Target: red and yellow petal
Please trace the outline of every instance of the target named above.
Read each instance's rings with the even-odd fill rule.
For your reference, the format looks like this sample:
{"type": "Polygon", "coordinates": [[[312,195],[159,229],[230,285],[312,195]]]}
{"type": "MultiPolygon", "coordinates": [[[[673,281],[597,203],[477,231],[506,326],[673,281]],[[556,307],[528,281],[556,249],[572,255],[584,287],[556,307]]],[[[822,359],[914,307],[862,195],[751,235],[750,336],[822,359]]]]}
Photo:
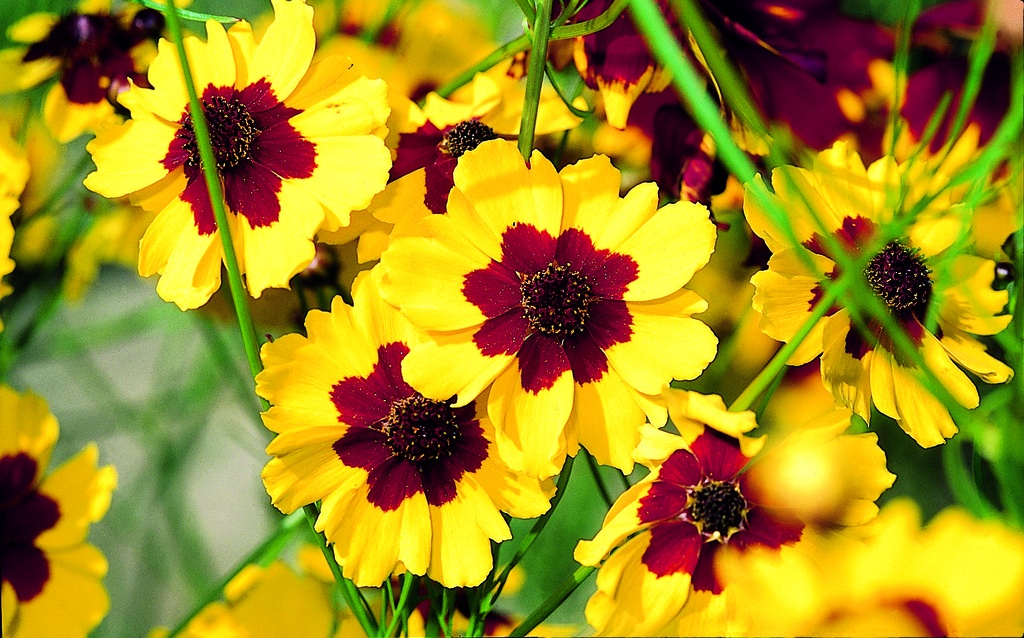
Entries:
{"type": "Polygon", "coordinates": [[[504,140],[493,140],[484,143],[461,157],[454,173],[455,187],[472,203],[472,207],[491,231],[498,237],[515,224],[528,224],[551,235],[557,235],[561,227],[562,201],[561,183],[552,164],[538,152],[532,154],[529,168],[515,144],[504,140]]]}
{"type": "Polygon", "coordinates": [[[502,460],[514,470],[542,478],[553,476],[561,470],[567,448],[565,429],[573,404],[574,385],[571,371],[565,370],[547,387],[538,391],[523,389],[519,359],[514,359],[512,363],[495,380],[488,398],[488,414],[495,427],[497,446],[502,460]]]}
{"type": "Polygon", "coordinates": [[[703,310],[707,305],[697,294],[683,288],[676,293],[655,301],[629,303],[628,307],[632,318],[632,339],[615,344],[605,350],[610,365],[630,386],[647,395],[658,395],[669,379],[695,379],[707,366],[716,354],[718,340],[707,326],[689,315],[703,310]]]}
{"type": "Polygon", "coordinates": [[[259,42],[247,71],[246,85],[265,77],[270,81],[273,92],[279,100],[284,101],[301,81],[311,63],[315,46],[315,33],[312,25],[313,9],[301,0],[272,0],[275,17],[259,42]]]}
{"type": "Polygon", "coordinates": [[[859,416],[866,421],[870,419],[872,399],[871,380],[869,371],[874,353],[869,350],[863,353],[851,353],[847,351],[847,342],[851,327],[848,310],[843,309],[826,320],[822,335],[823,353],[821,364],[822,380],[834,398],[837,405],[850,408],[859,416]]]}
{"type": "Polygon", "coordinates": [[[473,326],[462,330],[432,334],[430,340],[420,345],[403,360],[403,376],[410,385],[425,396],[442,401],[458,394],[455,406],[466,405],[482,392],[502,371],[506,369],[514,358],[511,354],[492,356],[483,355],[471,338],[477,328],[473,326]]]}
{"type": "Polygon", "coordinates": [[[614,370],[609,370],[597,381],[575,385],[572,413],[566,427],[567,436],[574,437],[600,464],[614,466],[629,475],[635,463],[632,454],[640,441],[640,427],[644,424],[646,415],[634,398],[635,393],[614,370]]]}
{"type": "Polygon", "coordinates": [[[45,587],[38,596],[17,606],[18,635],[56,636],[85,635],[101,621],[109,609],[109,598],[101,579],[106,575],[108,566],[105,557],[96,547],[88,544],[80,544],[73,548],[49,553],[50,575],[45,587]]]}
{"type": "Polygon", "coordinates": [[[500,542],[511,538],[510,530],[489,496],[477,483],[472,474],[459,480],[457,496],[454,500],[439,507],[430,507],[430,521],[434,537],[432,547],[430,563],[425,575],[447,587],[463,587],[479,585],[484,579],[492,567],[491,541],[500,542]]]}
{"type": "Polygon", "coordinates": [[[96,171],[87,176],[84,181],[86,187],[106,197],[115,198],[142,190],[155,184],[168,176],[169,172],[162,162],[177,131],[177,127],[141,111],[122,126],[105,128],[87,146],[97,167],[96,171]]]}
{"type": "Polygon", "coordinates": [[[97,467],[99,452],[95,444],[90,444],[74,457],[63,464],[43,480],[38,489],[40,493],[56,501],[60,510],[60,517],[55,526],[43,532],[35,541],[36,546],[47,552],[71,548],[84,542],[90,524],[101,519],[109,507],[112,493],[117,484],[117,474],[113,466],[97,467]]]}
{"type": "Polygon", "coordinates": [[[716,230],[710,219],[708,209],[700,204],[689,202],[678,202],[660,208],[641,226],[616,248],[617,252],[627,255],[634,260],[639,268],[637,278],[629,284],[622,298],[628,301],[645,301],[660,298],[677,291],[690,280],[695,272],[707,264],[714,249],[716,238],[716,230]],[[665,237],[674,237],[674,241],[666,242],[665,237]]]}
{"type": "Polygon", "coordinates": [[[5,425],[0,431],[0,456],[13,456],[21,452],[27,454],[35,460],[37,465],[37,474],[33,483],[37,482],[48,463],[52,449],[58,438],[59,428],[56,418],[50,412],[45,400],[31,392],[19,393],[6,385],[0,384],[0,417],[5,425]]]}

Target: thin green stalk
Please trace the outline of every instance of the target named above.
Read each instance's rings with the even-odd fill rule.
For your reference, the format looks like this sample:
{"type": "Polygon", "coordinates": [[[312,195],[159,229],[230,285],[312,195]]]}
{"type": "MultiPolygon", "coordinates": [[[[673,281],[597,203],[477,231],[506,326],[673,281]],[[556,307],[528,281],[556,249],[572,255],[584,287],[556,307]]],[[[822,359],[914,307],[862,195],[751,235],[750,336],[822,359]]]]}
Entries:
{"type": "MultiPolygon", "coordinates": [[[[241,18],[228,16],[222,16],[199,12],[181,8],[177,8],[176,12],[180,15],[181,19],[204,23],[211,19],[224,24],[233,24],[241,21],[241,18]]],[[[167,14],[167,4],[158,0],[131,0],[134,2],[148,8],[167,14]]]]}
{"type": "Polygon", "coordinates": [[[610,495],[601,475],[599,467],[592,455],[585,451],[581,451],[586,457],[589,468],[597,488],[601,496],[607,507],[611,508],[614,501],[610,495]]]}
{"type": "Polygon", "coordinates": [[[403,576],[402,589],[391,621],[382,635],[387,636],[395,635],[395,630],[401,620],[405,615],[405,611],[409,596],[415,582],[415,577],[412,573],[407,571],[403,576]]]}
{"type": "Polygon", "coordinates": [[[551,27],[552,0],[538,0],[533,36],[528,65],[527,78],[519,136],[519,150],[528,163],[533,150],[536,123],[542,86],[544,78],[548,44],[551,27]]]}
{"type": "Polygon", "coordinates": [[[809,316],[790,340],[779,349],[769,362],[747,386],[740,395],[729,407],[729,411],[737,412],[747,410],[762,393],[772,384],[776,377],[781,375],[787,366],[787,361],[814,327],[817,322],[825,315],[834,302],[845,289],[849,278],[843,278],[837,283],[827,289],[821,300],[817,303],[809,316]]]}
{"type": "Polygon", "coordinates": [[[720,116],[718,107],[707,93],[702,79],[681,50],[675,36],[669,28],[661,11],[654,0],[630,0],[629,9],[637,25],[658,61],[670,71],[675,86],[682,99],[688,104],[697,124],[712,136],[720,158],[731,173],[744,183],[753,178],[756,173],[756,167],[732,139],[730,130],[720,116]]]}
{"type": "Polygon", "coordinates": [[[948,484],[957,501],[979,518],[987,518],[996,515],[996,510],[981,493],[964,465],[962,454],[963,437],[957,436],[946,442],[942,451],[943,464],[948,484]]]}
{"type": "MultiPolygon", "coordinates": [[[[258,337],[247,304],[247,293],[244,288],[230,233],[222,188],[210,135],[204,112],[197,93],[184,45],[182,32],[177,10],[171,0],[166,0],[166,10],[168,28],[176,47],[189,99],[191,116],[195,137],[201,158],[202,168],[222,245],[230,289],[251,373],[254,378],[263,368],[259,353],[258,337]]],[[[264,410],[269,409],[269,405],[264,401],[264,410]]]]}
{"type": "Polygon", "coordinates": [[[569,25],[559,26],[551,30],[550,40],[563,40],[588,35],[608,27],[621,15],[629,0],[614,0],[607,10],[598,16],[589,20],[569,25]]]}
{"type": "Polygon", "coordinates": [[[318,544],[330,568],[342,595],[349,608],[360,624],[366,636],[377,636],[379,627],[371,609],[353,582],[344,576],[331,548],[328,544],[325,535],[315,529],[315,524],[320,512],[315,504],[308,504],[302,508],[310,528],[319,539],[318,544]]]}
{"type": "Polygon", "coordinates": [[[488,610],[498,599],[512,570],[522,559],[541,533],[549,521],[565,492],[572,470],[575,459],[568,456],[556,483],[556,492],[551,501],[551,505],[548,511],[538,519],[529,532],[523,539],[512,559],[504,568],[498,578],[496,588],[490,598],[488,605],[488,610]]]}
{"type": "Polygon", "coordinates": [[[725,101],[756,134],[767,137],[769,134],[767,125],[749,93],[748,84],[728,60],[697,3],[693,0],[676,0],[671,4],[676,14],[693,36],[715,79],[722,92],[722,96],[725,101]]]}
{"type": "Polygon", "coordinates": [[[588,577],[598,569],[592,566],[580,566],[567,580],[563,585],[550,596],[532,613],[519,625],[508,634],[513,637],[520,637],[525,636],[542,622],[570,596],[588,577]]]}
{"type": "Polygon", "coordinates": [[[459,88],[470,82],[477,73],[488,70],[503,60],[530,49],[531,40],[527,34],[523,34],[513,40],[500,47],[476,64],[454,78],[438,89],[436,93],[442,97],[448,98],[459,88]]]}
{"type": "Polygon", "coordinates": [[[277,528],[272,535],[243,558],[221,581],[210,593],[208,597],[195,606],[168,634],[168,638],[173,638],[181,633],[188,625],[206,606],[220,597],[224,588],[248,565],[255,564],[266,566],[279,555],[299,527],[304,517],[301,512],[295,512],[280,520],[277,528]]]}

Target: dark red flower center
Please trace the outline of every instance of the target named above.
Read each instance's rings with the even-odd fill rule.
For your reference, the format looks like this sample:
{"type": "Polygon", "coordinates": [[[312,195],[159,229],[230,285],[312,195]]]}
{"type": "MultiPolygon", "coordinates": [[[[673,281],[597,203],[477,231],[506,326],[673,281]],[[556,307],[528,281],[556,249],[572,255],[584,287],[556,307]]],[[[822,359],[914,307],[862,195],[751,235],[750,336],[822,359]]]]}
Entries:
{"type": "Polygon", "coordinates": [[[475,148],[485,141],[496,139],[499,137],[492,128],[474,119],[461,122],[450,129],[445,133],[439,147],[443,151],[456,158],[460,157],[465,153],[475,148]]]}
{"type": "Polygon", "coordinates": [[[526,319],[532,329],[550,337],[561,339],[575,335],[583,331],[589,318],[590,305],[594,297],[592,289],[584,276],[569,266],[552,263],[542,271],[522,276],[521,289],[526,319]]]}
{"type": "Polygon", "coordinates": [[[17,455],[0,457],[0,559],[0,574],[3,582],[11,585],[19,601],[25,602],[34,598],[41,593],[50,577],[50,568],[48,558],[35,544],[36,538],[45,531],[55,526],[60,519],[60,510],[57,502],[36,490],[34,484],[37,467],[36,459],[20,451],[17,455]]]}
{"type": "MultiPolygon", "coordinates": [[[[249,111],[245,103],[236,98],[226,98],[220,95],[213,95],[209,101],[203,99],[203,109],[209,130],[218,169],[223,170],[232,168],[249,158],[252,145],[262,131],[249,111]]],[[[184,140],[184,148],[188,154],[185,164],[192,167],[201,167],[200,155],[191,115],[186,113],[181,123],[181,127],[176,135],[184,140]]]]}
{"type": "Polygon", "coordinates": [[[381,429],[387,438],[387,444],[393,454],[415,463],[427,461],[437,461],[451,456],[455,445],[459,437],[459,425],[457,412],[445,402],[429,399],[416,392],[411,396],[395,401],[391,407],[390,414],[381,423],[381,429]]]}
{"type": "Polygon", "coordinates": [[[910,312],[914,314],[922,314],[930,299],[932,290],[931,272],[918,250],[909,248],[898,241],[892,241],[873,258],[864,270],[864,276],[873,290],[885,303],[890,309],[897,313],[910,312]]]}
{"type": "Polygon", "coordinates": [[[717,481],[711,480],[694,488],[687,510],[691,518],[705,537],[724,539],[743,525],[748,506],[737,485],[730,481],[717,481]]]}

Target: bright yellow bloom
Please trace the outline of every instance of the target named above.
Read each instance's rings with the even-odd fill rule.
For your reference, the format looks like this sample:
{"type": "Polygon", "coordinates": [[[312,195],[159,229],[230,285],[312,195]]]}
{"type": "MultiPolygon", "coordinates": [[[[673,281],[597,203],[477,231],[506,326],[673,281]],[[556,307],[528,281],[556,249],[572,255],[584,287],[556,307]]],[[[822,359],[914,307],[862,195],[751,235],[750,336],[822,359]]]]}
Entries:
{"type": "Polygon", "coordinates": [[[84,636],[101,621],[109,607],[109,599],[101,581],[108,569],[103,553],[86,541],[89,525],[99,520],[107,511],[116,481],[116,472],[112,466],[97,468],[98,449],[91,444],[51,473],[44,475],[58,432],[58,425],[43,399],[30,393],[20,394],[7,386],[0,385],[0,490],[4,496],[0,508],[0,536],[3,540],[0,574],[2,578],[2,624],[4,637],[84,636]]]}
{"type": "Polygon", "coordinates": [[[382,294],[432,338],[408,356],[402,368],[411,385],[433,399],[458,396],[457,405],[466,405],[492,383],[487,411],[495,426],[500,454],[511,466],[542,478],[557,473],[567,454],[575,455],[581,444],[601,462],[629,471],[643,421],[664,425],[667,414],[658,394],[670,379],[694,379],[714,357],[718,341],[705,325],[690,316],[706,309],[706,301],[682,286],[708,261],[715,242],[715,229],[704,206],[686,202],[659,208],[655,184],[638,185],[624,199],[619,196],[620,175],[605,157],[590,158],[558,172],[542,154],[534,151],[528,167],[513,143],[493,139],[460,157],[445,215],[429,215],[406,235],[394,239],[382,258],[382,294]]]}
{"type": "Polygon", "coordinates": [[[859,535],[814,533],[797,545],[772,554],[756,551],[743,557],[726,556],[720,567],[731,583],[730,595],[749,623],[749,635],[922,636],[1019,636],[1024,630],[1024,536],[993,520],[977,521],[958,508],[946,509],[922,529],[916,505],[908,501],[896,501],[883,508],[878,518],[859,535]]]}
{"type": "MultiPolygon", "coordinates": [[[[15,264],[10,255],[14,237],[14,230],[11,220],[11,215],[19,206],[19,198],[25,187],[29,174],[29,165],[22,150],[15,142],[6,128],[0,125],[0,300],[11,292],[10,286],[1,280],[14,270],[15,264]]],[[[0,331],[3,331],[3,324],[0,320],[0,331]]]]}
{"type": "MultiPolygon", "coordinates": [[[[960,367],[967,369],[988,383],[1006,382],[1013,370],[988,354],[974,335],[998,334],[1010,322],[1010,315],[1001,315],[1009,293],[993,289],[995,262],[963,252],[953,245],[970,224],[971,211],[956,201],[944,172],[924,162],[898,163],[885,157],[865,168],[859,156],[841,142],[817,155],[812,169],[784,166],[773,170],[771,199],[787,213],[798,243],[794,245],[749,191],[764,185],[749,186],[744,209],[749,223],[773,253],[767,269],[751,279],[757,288],[752,306],[763,314],[761,328],[775,340],[790,341],[824,293],[823,282],[839,278],[840,269],[827,237],[852,258],[869,250],[875,252],[862,273],[869,287],[888,310],[891,325],[905,332],[936,377],[960,404],[971,409],[979,404],[978,390],[960,367]],[[935,194],[900,235],[881,246],[887,224],[904,221],[896,209],[908,210],[935,194]]],[[[822,354],[820,374],[838,404],[869,420],[871,405],[894,419],[923,447],[935,446],[958,431],[946,407],[924,387],[925,374],[906,354],[899,352],[880,322],[868,318],[866,333],[853,326],[848,298],[836,302],[792,355],[790,364],[803,364],[822,354]]]]}
{"type": "Polygon", "coordinates": [[[549,507],[550,485],[512,472],[499,459],[495,449],[493,429],[483,410],[483,402],[453,408],[448,400],[432,400],[413,390],[402,376],[403,359],[423,340],[406,319],[380,298],[370,272],[358,276],[353,287],[354,309],[335,297],[330,313],[315,310],[306,317],[307,337],[292,333],[262,347],[265,370],[257,378],[257,392],[273,405],[264,415],[264,424],[277,435],[266,450],[273,457],[263,470],[263,480],[275,506],[287,513],[320,499],[323,505],[315,527],[325,533],[346,576],[360,586],[378,586],[398,568],[429,577],[447,587],[473,586],[481,583],[492,566],[491,543],[512,537],[500,512],[524,519],[541,515],[549,507]]]}
{"type": "MultiPolygon", "coordinates": [[[[348,223],[350,210],[367,207],[373,195],[385,187],[391,157],[382,140],[389,111],[385,83],[360,77],[345,58],[327,58],[311,66],[315,43],[311,9],[301,0],[274,0],[276,18],[257,44],[247,23],[236,24],[228,31],[214,21],[207,22],[207,43],[188,37],[185,43],[208,124],[227,205],[231,233],[250,294],[257,298],[267,287],[287,287],[290,278],[309,264],[314,255],[313,235],[322,228],[330,232],[348,223]]],[[[148,73],[152,89],[133,87],[120,100],[132,112],[132,121],[104,130],[88,147],[99,170],[86,177],[86,186],[107,197],[126,196],[146,209],[161,211],[141,241],[139,271],[144,276],[161,273],[157,293],[185,309],[201,306],[219,286],[223,250],[200,164],[197,144],[175,49],[163,40],[148,73]]]]}

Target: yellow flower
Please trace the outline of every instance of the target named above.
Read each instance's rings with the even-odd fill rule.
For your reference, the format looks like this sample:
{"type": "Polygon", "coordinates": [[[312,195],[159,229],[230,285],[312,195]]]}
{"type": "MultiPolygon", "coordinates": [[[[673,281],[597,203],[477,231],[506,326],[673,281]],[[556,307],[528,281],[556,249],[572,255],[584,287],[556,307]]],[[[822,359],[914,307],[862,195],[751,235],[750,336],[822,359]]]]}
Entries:
{"type": "Polygon", "coordinates": [[[103,125],[117,120],[114,107],[118,93],[127,90],[131,82],[146,85],[143,59],[152,57],[153,44],[163,31],[164,18],[157,10],[135,7],[111,13],[109,0],[83,0],[75,10],[65,14],[33,13],[21,19],[10,28],[9,36],[21,45],[0,51],[0,93],[24,90],[57,76],[45,98],[43,116],[47,126],[60,143],[69,142],[83,133],[100,129],[103,125]]]}
{"type": "Polygon", "coordinates": [[[538,516],[549,508],[550,484],[514,474],[497,458],[491,424],[483,412],[483,403],[453,407],[448,400],[432,400],[410,388],[401,373],[403,358],[423,340],[405,318],[381,299],[369,272],[358,276],[353,287],[354,309],[335,297],[331,312],[312,311],[306,318],[307,337],[292,333],[264,346],[262,353],[265,369],[257,378],[257,392],[273,405],[264,415],[264,424],[277,435],[266,450],[273,457],[263,470],[263,480],[275,506],[287,513],[320,499],[323,505],[315,527],[325,533],[346,576],[360,586],[378,586],[399,567],[418,575],[424,574],[447,587],[473,586],[481,583],[492,566],[491,543],[512,537],[500,512],[524,519],[538,516]]]}
{"type": "MultiPolygon", "coordinates": [[[[882,158],[865,168],[859,156],[841,142],[831,148],[817,155],[812,169],[783,166],[772,171],[772,200],[787,213],[798,243],[794,246],[749,191],[764,185],[749,186],[744,208],[749,224],[773,252],[767,270],[755,274],[751,281],[757,287],[752,306],[762,314],[761,329],[779,341],[790,341],[824,293],[823,282],[841,276],[828,237],[852,258],[869,250],[875,252],[862,273],[869,287],[888,310],[891,324],[906,333],[934,374],[960,404],[971,409],[979,404],[978,390],[957,364],[989,383],[1006,382],[1013,370],[988,354],[974,335],[998,334],[1010,321],[1009,315],[1001,315],[1009,293],[992,289],[995,262],[958,251],[954,244],[969,225],[970,212],[946,186],[948,175],[925,162],[896,163],[892,158],[882,158]],[[901,235],[880,246],[887,224],[904,220],[896,210],[901,201],[904,211],[927,202],[901,235]]],[[[791,364],[806,363],[821,354],[821,376],[839,406],[851,408],[867,422],[872,402],[879,411],[893,418],[923,447],[935,446],[958,431],[947,409],[924,385],[925,373],[897,349],[880,322],[868,319],[866,333],[852,326],[849,298],[838,301],[816,325],[789,360],[791,364]]]]}
{"type": "Polygon", "coordinates": [[[464,154],[455,170],[447,214],[426,217],[407,235],[395,239],[382,258],[384,296],[432,338],[408,356],[402,370],[412,386],[435,400],[458,394],[457,406],[469,403],[491,383],[488,408],[503,459],[513,467],[541,477],[557,474],[567,454],[575,455],[581,444],[600,461],[628,472],[633,466],[631,455],[645,419],[664,425],[667,412],[658,397],[665,382],[697,377],[715,355],[717,340],[708,328],[690,315],[704,311],[707,302],[682,286],[708,261],[716,238],[706,207],[684,202],[657,209],[657,185],[645,183],[619,198],[620,173],[603,156],[584,160],[559,172],[537,151],[528,166],[512,143],[493,139],[464,154]]]}
{"type": "MultiPolygon", "coordinates": [[[[14,270],[15,264],[10,255],[14,237],[14,228],[11,222],[11,215],[19,208],[19,198],[26,185],[29,174],[29,164],[22,149],[17,145],[6,128],[0,125],[0,299],[11,293],[11,287],[1,280],[14,270]]],[[[3,324],[0,320],[0,331],[3,331],[3,324]]]]}
{"type": "Polygon", "coordinates": [[[0,490],[4,496],[0,508],[0,534],[3,540],[0,574],[2,578],[2,635],[13,638],[32,636],[84,636],[99,623],[109,609],[109,599],[101,581],[108,568],[103,553],[86,541],[89,525],[103,517],[109,506],[112,492],[116,484],[116,472],[112,466],[97,468],[98,449],[92,444],[48,475],[44,475],[52,449],[58,437],[58,424],[42,399],[30,393],[20,394],[7,386],[0,385],[0,490]]]}
{"type": "Polygon", "coordinates": [[[896,501],[883,508],[878,518],[859,535],[811,533],[803,542],[773,554],[755,551],[743,557],[725,556],[720,566],[729,579],[733,601],[749,622],[749,635],[926,636],[1019,636],[1024,630],[1024,607],[1020,603],[1024,590],[1024,536],[993,520],[977,521],[958,508],[945,509],[922,530],[917,507],[910,501],[896,501]]]}
{"type": "MultiPolygon", "coordinates": [[[[214,21],[207,22],[208,42],[186,37],[185,43],[210,131],[229,214],[230,230],[250,294],[257,298],[267,287],[287,287],[290,278],[309,264],[314,254],[313,236],[319,229],[334,230],[348,223],[350,210],[364,208],[385,185],[391,158],[382,140],[389,111],[384,83],[359,77],[345,58],[327,58],[311,66],[315,43],[311,9],[301,0],[274,0],[276,18],[257,44],[247,23],[236,24],[228,31],[214,21]]],[[[159,213],[140,243],[139,272],[144,276],[161,273],[157,293],[185,309],[201,306],[220,285],[222,248],[200,163],[196,139],[174,47],[163,40],[148,73],[152,89],[134,87],[120,99],[132,112],[132,121],[104,130],[88,147],[98,168],[84,181],[89,188],[107,197],[129,196],[132,202],[159,213]]]]}
{"type": "Polygon", "coordinates": [[[666,400],[679,436],[647,426],[634,457],[652,472],[622,495],[613,505],[595,539],[578,543],[574,556],[581,564],[599,566],[596,592],[586,607],[587,621],[602,635],[717,635],[736,632],[734,606],[729,598],[731,580],[715,568],[720,555],[746,554],[760,547],[772,553],[799,540],[809,524],[856,525],[870,519],[877,510],[873,502],[896,478],[885,470],[885,458],[873,435],[840,435],[850,424],[850,411],[836,412],[808,424],[795,435],[761,454],[767,437],[752,438],[746,435],[757,425],[753,412],[728,412],[721,397],[666,388],[666,400]],[[808,507],[799,500],[826,484],[813,470],[828,462],[836,462],[835,473],[864,480],[829,499],[830,510],[808,507]],[[822,462],[801,475],[779,473],[806,459],[822,462]]]}

